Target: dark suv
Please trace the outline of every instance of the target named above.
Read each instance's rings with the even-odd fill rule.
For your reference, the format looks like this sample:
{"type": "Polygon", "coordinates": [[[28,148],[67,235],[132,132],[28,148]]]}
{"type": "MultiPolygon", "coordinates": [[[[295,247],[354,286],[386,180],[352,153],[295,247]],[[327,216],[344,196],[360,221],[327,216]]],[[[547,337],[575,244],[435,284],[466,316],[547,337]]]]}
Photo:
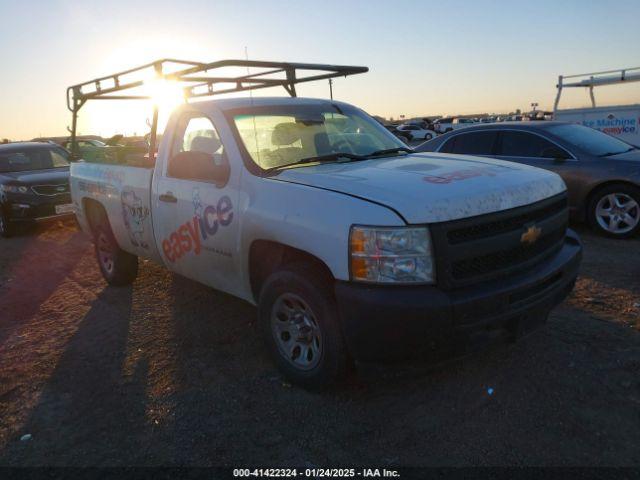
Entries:
{"type": "Polygon", "coordinates": [[[50,143],[25,142],[0,145],[0,236],[7,237],[12,234],[16,223],[24,223],[73,216],[74,212],[69,189],[69,153],[61,147],[50,143]]]}

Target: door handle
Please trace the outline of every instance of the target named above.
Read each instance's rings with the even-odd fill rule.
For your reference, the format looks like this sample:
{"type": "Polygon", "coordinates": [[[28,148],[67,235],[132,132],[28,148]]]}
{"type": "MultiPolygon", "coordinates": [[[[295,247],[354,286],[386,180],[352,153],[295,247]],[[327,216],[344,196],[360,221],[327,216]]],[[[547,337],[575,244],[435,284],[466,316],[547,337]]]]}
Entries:
{"type": "Polygon", "coordinates": [[[167,192],[164,194],[159,195],[159,200],[164,202],[171,203],[177,203],[177,199],[173,194],[172,192],[167,192]]]}

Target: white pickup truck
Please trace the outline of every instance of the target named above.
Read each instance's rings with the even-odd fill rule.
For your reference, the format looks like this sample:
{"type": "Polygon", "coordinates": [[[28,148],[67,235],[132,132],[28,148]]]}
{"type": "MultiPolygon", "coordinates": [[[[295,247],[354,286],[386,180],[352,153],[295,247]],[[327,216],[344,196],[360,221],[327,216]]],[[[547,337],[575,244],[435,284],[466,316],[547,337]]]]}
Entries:
{"type": "Polygon", "coordinates": [[[183,104],[171,114],[153,166],[112,165],[75,161],[71,168],[71,191],[79,224],[94,240],[97,260],[106,281],[116,286],[131,283],[136,277],[139,257],[151,259],[182,275],[257,305],[260,327],[275,362],[289,379],[310,389],[326,386],[344,375],[353,359],[372,360],[416,354],[443,342],[466,342],[489,333],[505,333],[514,339],[545,321],[550,310],[567,296],[574,284],[581,256],[580,239],[567,227],[568,215],[565,184],[556,174],[524,165],[483,158],[438,154],[416,154],[361,109],[333,100],[261,97],[202,101],[183,104]]]}

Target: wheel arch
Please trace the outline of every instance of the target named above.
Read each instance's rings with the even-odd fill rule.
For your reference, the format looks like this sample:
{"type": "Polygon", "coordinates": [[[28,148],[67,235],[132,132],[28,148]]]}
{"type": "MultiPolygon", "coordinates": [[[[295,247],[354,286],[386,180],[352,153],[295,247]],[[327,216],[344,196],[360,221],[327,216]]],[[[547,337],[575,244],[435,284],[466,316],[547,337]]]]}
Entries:
{"type": "Polygon", "coordinates": [[[591,186],[591,187],[585,197],[582,207],[586,215],[588,215],[591,204],[593,200],[599,192],[611,186],[616,185],[621,185],[634,188],[640,190],[640,185],[626,179],[610,179],[591,186]]]}
{"type": "Polygon", "coordinates": [[[313,266],[315,270],[329,282],[333,283],[335,279],[327,264],[315,255],[280,242],[270,240],[256,239],[251,244],[249,250],[249,276],[252,298],[257,302],[260,290],[265,281],[271,273],[284,266],[299,263],[304,263],[313,266]]]}
{"type": "Polygon", "coordinates": [[[93,233],[95,228],[99,223],[104,221],[109,222],[108,216],[105,208],[103,204],[97,200],[87,197],[82,199],[82,206],[87,223],[91,233],[93,233]]]}

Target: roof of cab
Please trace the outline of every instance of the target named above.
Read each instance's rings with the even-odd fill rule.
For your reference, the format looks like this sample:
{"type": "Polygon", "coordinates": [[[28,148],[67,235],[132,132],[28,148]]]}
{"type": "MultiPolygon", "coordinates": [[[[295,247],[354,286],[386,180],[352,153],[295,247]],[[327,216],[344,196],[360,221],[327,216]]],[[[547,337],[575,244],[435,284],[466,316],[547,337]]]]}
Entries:
{"type": "Polygon", "coordinates": [[[189,108],[189,106],[204,110],[211,108],[222,110],[224,111],[251,107],[289,105],[317,105],[328,104],[347,105],[346,103],[327,99],[297,97],[289,97],[282,96],[278,97],[249,97],[217,99],[202,101],[194,101],[181,108],[189,108]]]}

